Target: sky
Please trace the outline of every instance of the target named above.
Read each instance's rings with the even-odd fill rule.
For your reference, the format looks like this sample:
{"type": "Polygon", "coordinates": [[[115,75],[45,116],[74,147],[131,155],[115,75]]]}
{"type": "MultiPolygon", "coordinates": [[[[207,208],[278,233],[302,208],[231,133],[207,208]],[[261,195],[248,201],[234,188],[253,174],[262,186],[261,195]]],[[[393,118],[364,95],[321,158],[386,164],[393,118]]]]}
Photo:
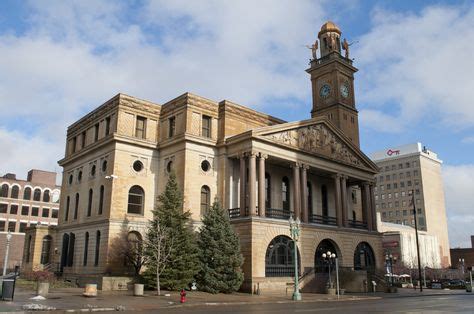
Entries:
{"type": "Polygon", "coordinates": [[[0,2],[0,174],[15,172],[19,178],[25,178],[28,170],[34,168],[62,172],[56,162],[64,156],[66,127],[119,92],[162,104],[188,91],[216,101],[227,99],[289,121],[308,119],[311,108],[311,92],[309,76],[305,71],[312,53],[304,46],[313,43],[322,24],[328,20],[334,21],[343,31],[342,37],[354,43],[351,47],[351,57],[359,71],[355,74],[356,104],[359,111],[361,146],[366,153],[408,143],[421,142],[442,159],[450,242],[453,247],[470,247],[470,235],[474,233],[474,108],[474,5],[472,1],[381,1],[359,0],[285,1],[281,0],[239,1],[212,0],[190,1],[87,1],[26,1],[4,0],[0,2]]]}

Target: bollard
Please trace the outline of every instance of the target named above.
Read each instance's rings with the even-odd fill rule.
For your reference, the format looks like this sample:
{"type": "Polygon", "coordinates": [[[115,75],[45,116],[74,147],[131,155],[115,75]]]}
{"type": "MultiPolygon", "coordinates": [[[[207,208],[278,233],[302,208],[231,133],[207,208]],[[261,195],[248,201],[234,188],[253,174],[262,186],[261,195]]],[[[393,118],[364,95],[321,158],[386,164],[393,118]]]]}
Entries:
{"type": "Polygon", "coordinates": [[[38,282],[37,289],[37,295],[45,297],[47,297],[49,290],[49,282],[38,282]]]}
{"type": "Polygon", "coordinates": [[[134,291],[133,295],[136,296],[143,296],[144,294],[144,284],[134,284],[134,291]]]}
{"type": "Polygon", "coordinates": [[[96,297],[97,295],[97,284],[86,284],[85,287],[84,291],[83,296],[88,297],[96,297]]]}

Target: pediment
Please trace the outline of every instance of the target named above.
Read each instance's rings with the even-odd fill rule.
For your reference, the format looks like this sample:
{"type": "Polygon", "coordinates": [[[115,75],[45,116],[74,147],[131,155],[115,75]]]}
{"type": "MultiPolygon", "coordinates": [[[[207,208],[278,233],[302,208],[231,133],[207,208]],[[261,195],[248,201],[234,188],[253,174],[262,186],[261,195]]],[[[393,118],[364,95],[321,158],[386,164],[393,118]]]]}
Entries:
{"type": "Polygon", "coordinates": [[[277,125],[278,131],[268,128],[262,129],[258,132],[254,136],[271,142],[289,147],[309,153],[355,166],[377,171],[375,164],[347,139],[333,126],[325,121],[321,120],[313,123],[305,123],[296,126],[290,125],[285,129],[281,129],[283,125],[277,125]]]}

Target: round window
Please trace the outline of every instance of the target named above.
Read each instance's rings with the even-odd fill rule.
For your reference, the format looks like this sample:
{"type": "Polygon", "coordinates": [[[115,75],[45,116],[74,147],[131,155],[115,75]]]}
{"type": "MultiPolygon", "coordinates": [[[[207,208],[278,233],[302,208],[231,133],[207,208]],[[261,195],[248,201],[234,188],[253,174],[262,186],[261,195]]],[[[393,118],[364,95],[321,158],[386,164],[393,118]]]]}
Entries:
{"type": "Polygon", "coordinates": [[[172,170],[172,166],[173,162],[171,161],[170,160],[167,164],[166,169],[169,174],[172,170]]]}
{"type": "Polygon", "coordinates": [[[102,168],[102,172],[105,172],[107,169],[107,162],[105,159],[102,163],[102,167],[100,168],[102,168]]]}
{"type": "Polygon", "coordinates": [[[90,173],[91,176],[95,176],[96,172],[96,166],[94,165],[92,165],[90,173]]]}
{"type": "Polygon", "coordinates": [[[205,172],[209,171],[211,167],[210,163],[208,162],[210,161],[205,160],[203,161],[202,161],[201,165],[201,169],[205,172]]]}
{"type": "Polygon", "coordinates": [[[82,179],[82,171],[79,171],[78,176],[78,181],[80,182],[82,179]]]}
{"type": "Polygon", "coordinates": [[[144,167],[142,162],[138,160],[136,160],[133,164],[133,168],[136,172],[140,172],[143,168],[144,167]]]}
{"type": "Polygon", "coordinates": [[[69,177],[68,182],[70,185],[73,183],[73,177],[72,173],[69,177]]]}

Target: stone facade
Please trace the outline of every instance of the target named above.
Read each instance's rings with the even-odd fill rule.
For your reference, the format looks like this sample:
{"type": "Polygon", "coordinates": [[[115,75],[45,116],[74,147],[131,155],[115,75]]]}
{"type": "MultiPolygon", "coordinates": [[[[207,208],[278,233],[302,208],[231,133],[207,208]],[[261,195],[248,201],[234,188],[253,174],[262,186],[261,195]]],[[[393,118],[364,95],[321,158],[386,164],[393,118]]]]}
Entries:
{"type": "MultiPolygon", "coordinates": [[[[64,169],[59,225],[55,233],[60,253],[57,258],[60,270],[67,276],[79,276],[83,279],[125,273],[111,259],[112,243],[124,229],[143,237],[159,195],[163,191],[170,172],[174,171],[184,196],[184,209],[190,212],[193,223],[198,231],[202,216],[214,199],[218,199],[228,212],[232,224],[239,235],[244,256],[245,290],[250,291],[255,284],[269,287],[286,285],[291,267],[288,218],[292,216],[301,220],[300,263],[304,269],[314,268],[316,263],[321,263],[321,243],[330,243],[344,267],[363,269],[382,267],[381,235],[376,231],[373,192],[373,177],[377,170],[376,165],[360,151],[358,143],[357,114],[351,132],[330,116],[315,114],[308,120],[288,122],[228,101],[216,102],[190,93],[186,93],[166,103],[160,105],[122,94],[117,95],[69,127],[67,134],[66,156],[59,163],[64,169]],[[281,241],[281,251],[287,252],[271,262],[268,257],[276,240],[281,241]]],[[[352,67],[352,62],[346,58],[334,56],[327,64],[324,58],[312,60],[310,70],[312,76],[333,66],[352,67]]],[[[348,105],[337,101],[337,96],[329,107],[339,110],[348,105]]],[[[350,112],[357,113],[354,105],[350,112]]]]}

